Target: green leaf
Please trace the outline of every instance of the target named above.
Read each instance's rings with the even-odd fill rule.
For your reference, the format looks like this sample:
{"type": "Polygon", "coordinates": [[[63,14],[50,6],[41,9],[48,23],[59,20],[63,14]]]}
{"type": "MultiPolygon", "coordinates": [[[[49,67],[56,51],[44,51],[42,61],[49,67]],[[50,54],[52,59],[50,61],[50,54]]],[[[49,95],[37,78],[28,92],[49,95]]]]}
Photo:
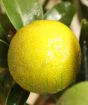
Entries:
{"type": "Polygon", "coordinates": [[[7,42],[6,42],[1,39],[0,40],[0,66],[3,67],[7,67],[7,55],[9,46],[7,42]]]}
{"type": "Polygon", "coordinates": [[[69,26],[70,25],[75,12],[75,10],[73,6],[70,2],[62,2],[60,3],[55,6],[50,10],[46,13],[44,17],[46,18],[44,19],[53,20],[58,20],[69,26]]]}
{"type": "Polygon", "coordinates": [[[88,21],[84,19],[83,21],[82,19],[82,25],[80,37],[80,43],[82,55],[82,59],[81,62],[82,60],[81,65],[80,70],[81,68],[79,76],[79,80],[88,80],[88,21]]]}
{"type": "Polygon", "coordinates": [[[9,29],[13,29],[13,27],[11,23],[6,14],[1,13],[0,16],[0,23],[2,26],[6,34],[9,34],[7,33],[11,30],[9,29]]]}
{"type": "Polygon", "coordinates": [[[14,27],[18,30],[19,29],[23,26],[27,24],[36,19],[42,19],[43,15],[43,13],[42,9],[37,0],[22,0],[24,1],[20,0],[2,0],[4,6],[7,14],[14,27]]]}
{"type": "Polygon", "coordinates": [[[16,84],[14,84],[11,89],[6,101],[6,105],[24,105],[29,95],[29,92],[26,91],[16,84]]]}

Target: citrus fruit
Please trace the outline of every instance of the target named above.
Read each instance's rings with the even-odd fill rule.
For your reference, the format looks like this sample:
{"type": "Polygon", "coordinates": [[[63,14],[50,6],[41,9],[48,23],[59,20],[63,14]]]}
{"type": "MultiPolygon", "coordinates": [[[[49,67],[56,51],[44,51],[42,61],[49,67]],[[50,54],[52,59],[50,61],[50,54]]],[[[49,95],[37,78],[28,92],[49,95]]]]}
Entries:
{"type": "Polygon", "coordinates": [[[39,21],[35,21],[19,30],[13,38],[10,45],[8,55],[8,63],[10,72],[14,79],[19,85],[27,90],[34,92],[41,93],[55,93],[65,88],[72,83],[75,79],[80,63],[80,47],[78,41],[75,36],[73,32],[66,26],[60,22],[59,22],[52,20],[37,20],[39,21]]]}
{"type": "Polygon", "coordinates": [[[78,83],[78,84],[74,86],[69,89],[61,96],[56,105],[88,105],[88,82],[80,82],[82,83],[78,83]]]}

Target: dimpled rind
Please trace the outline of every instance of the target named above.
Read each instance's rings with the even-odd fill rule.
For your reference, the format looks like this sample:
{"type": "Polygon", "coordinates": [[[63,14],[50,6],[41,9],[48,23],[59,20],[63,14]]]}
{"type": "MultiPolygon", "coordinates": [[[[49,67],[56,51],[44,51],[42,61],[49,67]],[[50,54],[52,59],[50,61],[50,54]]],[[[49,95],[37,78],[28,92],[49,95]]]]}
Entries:
{"type": "Polygon", "coordinates": [[[55,93],[65,88],[69,85],[74,81],[79,68],[80,62],[80,55],[81,55],[80,51],[80,47],[78,41],[75,36],[73,32],[66,26],[60,22],[47,20],[37,20],[39,21],[35,21],[19,30],[13,38],[10,44],[8,55],[8,61],[9,69],[11,74],[14,79],[20,86],[29,91],[40,93],[55,93]]]}
{"type": "Polygon", "coordinates": [[[83,82],[79,83],[78,84],[72,87],[66,91],[64,93],[59,99],[56,105],[88,105],[88,81],[83,82]]]}

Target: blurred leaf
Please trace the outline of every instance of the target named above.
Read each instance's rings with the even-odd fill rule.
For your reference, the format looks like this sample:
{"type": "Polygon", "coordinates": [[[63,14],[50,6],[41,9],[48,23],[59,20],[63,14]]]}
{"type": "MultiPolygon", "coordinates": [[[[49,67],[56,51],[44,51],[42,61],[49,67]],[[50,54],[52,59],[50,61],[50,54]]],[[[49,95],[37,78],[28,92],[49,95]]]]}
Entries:
{"type": "Polygon", "coordinates": [[[75,0],[61,0],[63,1],[67,1],[71,2],[75,0]]]}
{"type": "Polygon", "coordinates": [[[84,19],[83,21],[82,19],[82,25],[80,37],[80,43],[82,54],[82,58],[81,67],[80,70],[81,68],[79,76],[79,80],[88,80],[88,21],[84,19]]]}
{"type": "Polygon", "coordinates": [[[6,72],[5,73],[6,69],[7,68],[4,68],[0,67],[0,84],[2,84],[3,78],[5,76],[6,72]]]}
{"type": "Polygon", "coordinates": [[[1,39],[0,40],[0,66],[3,67],[7,67],[7,55],[9,46],[8,43],[1,39]]]}
{"type": "Polygon", "coordinates": [[[3,28],[5,33],[8,34],[8,33],[12,28],[13,30],[13,27],[11,23],[6,14],[1,13],[0,16],[0,23],[3,28]]]}
{"type": "MultiPolygon", "coordinates": [[[[13,31],[11,32],[15,32],[15,30],[10,21],[6,15],[7,14],[2,14],[1,12],[0,17],[0,39],[1,39],[8,43],[11,41],[9,41],[9,37],[8,37],[10,32],[13,31]]],[[[12,35],[11,34],[11,36],[12,36],[12,35]]]]}
{"type": "Polygon", "coordinates": [[[81,10],[83,17],[87,19],[88,21],[88,1],[86,0],[79,0],[79,5],[80,3],[81,10]]]}
{"type": "Polygon", "coordinates": [[[0,38],[2,34],[5,34],[5,31],[1,25],[0,23],[0,38]]]}
{"type": "Polygon", "coordinates": [[[75,10],[73,6],[70,2],[62,2],[60,3],[55,6],[49,11],[45,14],[45,19],[52,20],[58,20],[69,26],[70,25],[75,12],[75,10]]]}
{"type": "Polygon", "coordinates": [[[20,0],[2,0],[4,6],[6,10],[6,12],[10,20],[14,26],[17,30],[23,26],[27,24],[36,19],[42,19],[43,15],[43,13],[42,9],[37,0],[22,0],[24,1],[20,0]]]}
{"type": "Polygon", "coordinates": [[[5,68],[0,68],[0,103],[1,105],[5,105],[5,102],[6,98],[11,86],[12,86],[13,82],[12,78],[9,73],[7,69],[5,68]]]}
{"type": "Polygon", "coordinates": [[[11,89],[6,101],[6,105],[24,105],[29,95],[29,92],[26,91],[16,84],[15,83],[11,89]]]}
{"type": "Polygon", "coordinates": [[[9,70],[6,68],[4,69],[5,70],[0,73],[0,78],[1,78],[0,83],[4,88],[7,88],[10,87],[13,84],[13,80],[9,72],[9,70]],[[2,78],[1,77],[2,77],[2,78]]]}
{"type": "Polygon", "coordinates": [[[0,67],[7,67],[7,56],[9,45],[7,40],[5,31],[0,23],[0,67]]]}
{"type": "Polygon", "coordinates": [[[8,42],[7,38],[6,33],[1,24],[0,25],[0,39],[6,41],[8,44],[8,42]]]}

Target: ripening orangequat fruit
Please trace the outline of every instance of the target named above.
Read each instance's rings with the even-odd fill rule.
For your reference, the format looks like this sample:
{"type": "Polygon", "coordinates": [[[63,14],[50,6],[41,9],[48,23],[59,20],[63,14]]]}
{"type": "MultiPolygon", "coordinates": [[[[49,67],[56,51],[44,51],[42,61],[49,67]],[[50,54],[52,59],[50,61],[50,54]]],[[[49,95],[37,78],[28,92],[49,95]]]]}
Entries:
{"type": "Polygon", "coordinates": [[[79,83],[74,86],[73,86],[65,91],[63,95],[58,99],[60,100],[58,100],[56,105],[88,105],[88,81],[84,81],[84,82],[79,83]]]}
{"type": "Polygon", "coordinates": [[[55,93],[60,91],[70,85],[75,80],[80,64],[81,53],[79,43],[75,35],[74,34],[67,26],[60,22],[52,20],[37,20],[28,25],[25,26],[16,33],[11,41],[8,54],[8,62],[9,70],[13,78],[20,86],[29,91],[35,92],[38,93],[55,93]]]}

